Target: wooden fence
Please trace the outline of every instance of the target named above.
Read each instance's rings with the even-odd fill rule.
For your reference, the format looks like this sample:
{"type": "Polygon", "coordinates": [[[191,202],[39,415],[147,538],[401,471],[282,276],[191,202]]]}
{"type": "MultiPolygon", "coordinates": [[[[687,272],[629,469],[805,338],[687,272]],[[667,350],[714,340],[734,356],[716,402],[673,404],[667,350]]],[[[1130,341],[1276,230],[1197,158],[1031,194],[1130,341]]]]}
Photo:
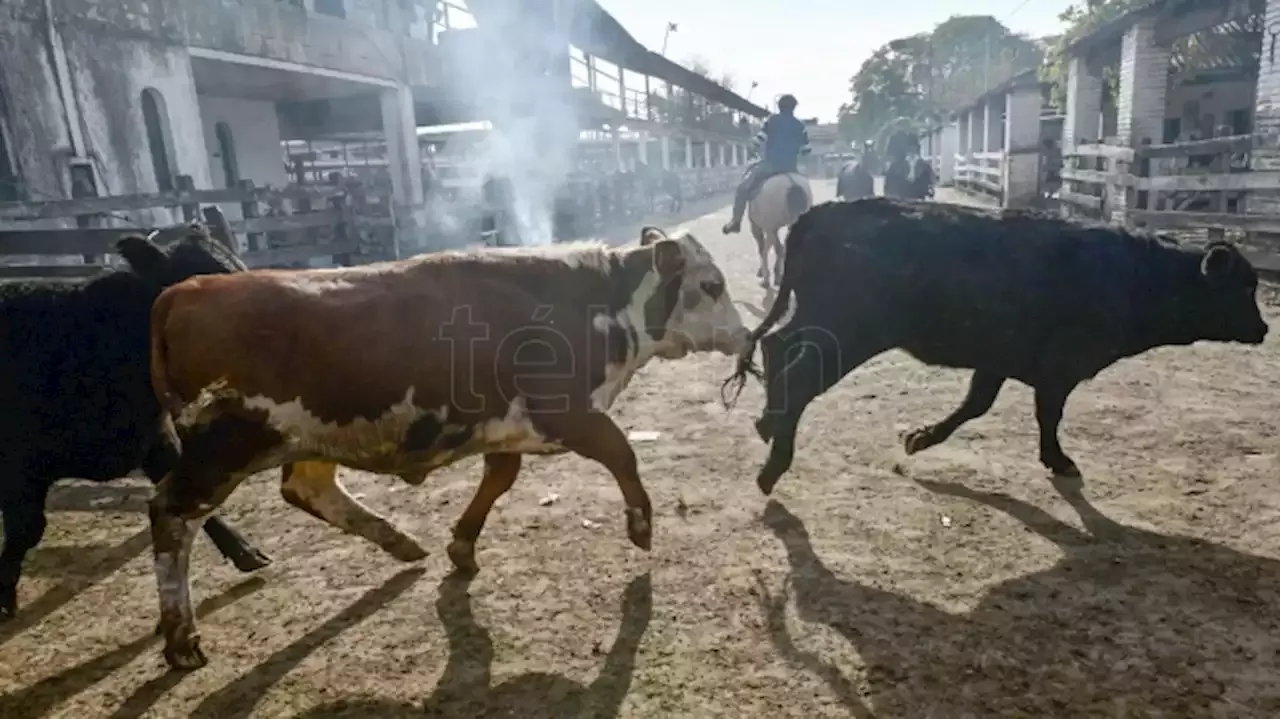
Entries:
{"type": "Polygon", "coordinates": [[[350,264],[384,258],[394,224],[388,196],[372,196],[358,185],[324,185],[271,189],[255,188],[249,181],[232,190],[191,190],[190,177],[179,177],[179,191],[110,197],[86,197],[38,202],[0,203],[0,256],[0,278],[25,277],[84,277],[98,273],[112,261],[108,257],[117,238],[130,233],[146,234],[159,228],[121,218],[121,213],[172,209],[174,218],[189,222],[199,218],[201,205],[238,207],[240,218],[228,222],[230,234],[242,240],[236,249],[249,267],[290,267],[321,256],[336,264],[350,264]],[[15,255],[39,257],[34,264],[12,264],[15,255]],[[74,218],[76,227],[48,227],[52,224],[68,224],[74,218]]]}
{"type": "Polygon", "coordinates": [[[1003,171],[1004,153],[1000,151],[990,152],[972,153],[968,155],[956,154],[954,162],[954,184],[963,189],[974,191],[1000,199],[1004,196],[1003,171]]]}
{"type": "Polygon", "coordinates": [[[1238,243],[1256,267],[1271,272],[1280,271],[1280,211],[1280,172],[1249,170],[1249,154],[1256,149],[1277,146],[1275,135],[1229,135],[1210,139],[1163,144],[1145,144],[1137,149],[1107,144],[1081,144],[1064,152],[1058,202],[1067,214],[1118,222],[1170,232],[1195,242],[1228,237],[1238,243]],[[1248,208],[1251,194],[1257,206],[1248,208]]]}
{"type": "MultiPolygon", "coordinates": [[[[200,218],[201,206],[237,207],[239,218],[228,221],[228,232],[236,241],[238,254],[249,267],[306,267],[315,258],[337,265],[359,264],[398,257],[401,229],[392,208],[390,189],[372,189],[357,181],[318,185],[297,185],[282,189],[256,188],[248,181],[233,189],[193,190],[190,178],[182,175],[174,192],[107,197],[84,197],[38,202],[0,203],[0,279],[39,277],[68,278],[92,276],[117,261],[111,256],[115,240],[129,233],[147,234],[153,230],[200,218]],[[139,223],[120,214],[159,210],[173,221],[139,223]]],[[[558,203],[556,240],[565,240],[594,235],[621,223],[659,217],[678,211],[683,203],[730,191],[742,177],[743,167],[689,168],[671,173],[620,173],[604,176],[570,178],[558,203]]],[[[433,223],[428,212],[428,226],[419,229],[426,246],[497,242],[495,223],[482,208],[465,222],[433,223]],[[448,232],[467,234],[466,238],[437,242],[448,232]]]]}

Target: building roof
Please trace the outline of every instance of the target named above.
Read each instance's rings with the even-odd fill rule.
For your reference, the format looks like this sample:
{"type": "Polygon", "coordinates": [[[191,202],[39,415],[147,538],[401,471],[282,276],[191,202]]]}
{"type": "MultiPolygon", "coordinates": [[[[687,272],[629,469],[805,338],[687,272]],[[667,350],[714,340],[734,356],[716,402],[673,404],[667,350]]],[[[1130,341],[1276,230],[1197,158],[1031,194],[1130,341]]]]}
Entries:
{"type": "Polygon", "coordinates": [[[1013,90],[1028,87],[1044,87],[1048,84],[1040,81],[1038,76],[1039,68],[1030,68],[1014,75],[1003,82],[991,88],[968,103],[956,109],[950,113],[953,117],[961,113],[988,102],[997,96],[1005,94],[1013,90]]]}
{"type": "MultiPolygon", "coordinates": [[[[564,3],[573,7],[573,22],[570,29],[570,42],[584,52],[637,73],[641,73],[677,85],[729,108],[757,118],[767,117],[770,113],[767,109],[755,104],[717,83],[648,49],[632,37],[622,25],[595,0],[568,0],[564,3]]],[[[468,6],[478,22],[483,24],[486,14],[506,11],[497,9],[497,3],[506,3],[512,0],[469,0],[468,6]]]]}

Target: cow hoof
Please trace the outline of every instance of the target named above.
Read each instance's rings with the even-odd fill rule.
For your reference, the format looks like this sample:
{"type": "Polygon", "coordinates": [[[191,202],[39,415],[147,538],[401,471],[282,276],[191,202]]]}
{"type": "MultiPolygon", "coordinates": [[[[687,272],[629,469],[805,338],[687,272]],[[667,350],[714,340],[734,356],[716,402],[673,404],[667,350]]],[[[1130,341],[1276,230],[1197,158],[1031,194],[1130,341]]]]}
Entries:
{"type": "Polygon", "coordinates": [[[645,551],[651,551],[651,524],[641,509],[635,508],[628,508],[626,512],[628,537],[635,546],[645,551]]]}
{"type": "Polygon", "coordinates": [[[12,606],[0,606],[0,625],[12,619],[16,613],[16,607],[12,606]]]}
{"type": "Polygon", "coordinates": [[[447,553],[458,574],[465,577],[473,576],[478,573],[479,569],[474,556],[474,543],[463,539],[455,539],[447,546],[447,553]]]}
{"type": "Polygon", "coordinates": [[[757,485],[761,492],[766,496],[771,495],[781,475],[770,470],[766,464],[766,468],[761,471],[757,478],[757,485]]]}
{"type": "Polygon", "coordinates": [[[402,537],[389,546],[385,547],[386,551],[398,560],[405,562],[413,562],[421,560],[428,556],[428,552],[419,544],[414,540],[407,537],[402,537]]]}
{"type": "Polygon", "coordinates": [[[932,447],[935,443],[931,436],[931,431],[927,428],[922,428],[910,432],[904,435],[903,440],[904,451],[907,455],[911,455],[932,447]]]}
{"type": "Polygon", "coordinates": [[[1042,460],[1042,463],[1051,471],[1054,476],[1066,478],[1079,478],[1082,476],[1080,471],[1073,461],[1065,457],[1058,460],[1042,460]]]}
{"type": "Polygon", "coordinates": [[[238,553],[230,559],[239,572],[248,573],[254,572],[269,566],[272,562],[271,558],[267,555],[259,550],[250,548],[245,553],[238,553]]]}
{"type": "Polygon", "coordinates": [[[164,652],[165,660],[172,669],[180,671],[191,671],[205,666],[208,662],[207,658],[199,646],[199,636],[193,635],[184,641],[174,640],[167,643],[164,652]]]}
{"type": "Polygon", "coordinates": [[[770,423],[764,416],[755,421],[754,426],[758,436],[763,442],[768,443],[771,441],[772,435],[772,428],[770,423]]]}

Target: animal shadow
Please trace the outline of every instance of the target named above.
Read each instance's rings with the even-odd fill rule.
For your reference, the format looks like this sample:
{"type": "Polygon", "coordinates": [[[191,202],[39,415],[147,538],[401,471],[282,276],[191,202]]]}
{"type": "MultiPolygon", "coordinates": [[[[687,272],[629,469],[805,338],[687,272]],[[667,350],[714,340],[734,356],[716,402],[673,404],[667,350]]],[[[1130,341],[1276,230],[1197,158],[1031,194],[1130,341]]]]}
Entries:
{"type": "Polygon", "coordinates": [[[641,640],[651,620],[653,601],[651,577],[647,573],[633,580],[624,592],[622,627],[596,679],[586,686],[562,676],[540,672],[526,673],[491,687],[494,650],[490,632],[475,622],[466,580],[451,575],[440,584],[436,608],[447,635],[450,658],[435,692],[421,707],[372,698],[340,701],[318,707],[301,715],[299,719],[322,719],[378,717],[384,719],[436,717],[472,717],[524,719],[607,718],[617,716],[629,691],[641,640]]]}
{"type": "Polygon", "coordinates": [[[802,621],[825,624],[847,640],[863,663],[861,687],[819,656],[797,648],[784,623],[786,596],[763,591],[761,602],[776,649],[796,664],[820,675],[856,716],[941,718],[1016,717],[1263,717],[1280,715],[1280,561],[1248,554],[1198,538],[1161,534],[1122,525],[1102,514],[1085,499],[1079,479],[1055,478],[1054,485],[1081,518],[1082,531],[1017,498],[941,483],[916,481],[931,492],[970,499],[1008,514],[1061,549],[1062,558],[1050,568],[993,585],[973,610],[957,615],[904,594],[836,576],[815,553],[803,522],[775,500],[768,504],[763,520],[786,547],[797,614],[802,621]]]}
{"type": "MultiPolygon", "coordinates": [[[[107,678],[134,660],[145,651],[157,645],[160,638],[149,633],[93,659],[19,690],[0,696],[0,717],[44,717],[54,708],[107,678]]],[[[229,588],[221,594],[205,599],[195,610],[196,616],[201,619],[260,589],[266,582],[260,577],[251,577],[229,588]]],[[[116,712],[115,717],[139,717],[163,692],[156,691],[150,702],[140,702],[141,691],[116,712]]],[[[175,685],[179,674],[170,674],[165,691],[175,685]]]]}
{"type": "MultiPolygon", "coordinates": [[[[205,698],[189,715],[189,719],[240,719],[250,716],[258,704],[271,688],[324,644],[331,641],[348,629],[365,620],[410,589],[426,570],[422,567],[411,567],[395,574],[382,584],[369,590],[356,601],[334,616],[289,645],[274,653],[251,671],[205,698]]],[[[170,676],[182,677],[181,673],[170,672],[154,681],[163,682],[170,676]]]]}
{"type": "Polygon", "coordinates": [[[17,635],[38,624],[50,615],[73,600],[85,590],[112,575],[151,547],[150,530],[144,528],[115,546],[79,546],[66,550],[50,546],[39,546],[28,555],[25,565],[27,576],[58,576],[60,581],[32,601],[20,605],[15,616],[0,624],[0,644],[4,644],[17,635]]]}
{"type": "MultiPolygon", "coordinates": [[[[0,625],[0,645],[36,625],[74,599],[82,592],[120,570],[150,547],[150,530],[145,527],[116,545],[82,545],[63,547],[42,544],[28,553],[24,563],[24,577],[55,577],[60,581],[33,600],[20,606],[16,615],[0,625]]],[[[147,503],[153,490],[150,486],[98,483],[73,485],[55,484],[44,507],[47,514],[58,512],[146,512],[147,503]]]]}

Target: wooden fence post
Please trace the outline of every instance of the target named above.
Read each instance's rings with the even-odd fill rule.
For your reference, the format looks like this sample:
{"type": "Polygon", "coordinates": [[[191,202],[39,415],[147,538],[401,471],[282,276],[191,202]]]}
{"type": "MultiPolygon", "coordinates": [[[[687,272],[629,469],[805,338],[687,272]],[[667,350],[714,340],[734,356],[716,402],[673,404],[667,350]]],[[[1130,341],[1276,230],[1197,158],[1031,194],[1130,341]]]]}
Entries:
{"type": "MultiPolygon", "coordinates": [[[[340,219],[334,226],[332,242],[341,244],[354,240],[358,242],[358,229],[355,225],[352,209],[348,204],[346,195],[336,195],[330,199],[331,206],[339,213],[340,219]]],[[[348,267],[354,265],[353,253],[349,252],[333,255],[332,260],[335,265],[348,267]]]]}
{"type": "MultiPolygon", "coordinates": [[[[192,176],[188,175],[177,175],[175,179],[176,188],[181,193],[189,193],[195,191],[194,181],[192,176]]],[[[190,223],[197,220],[199,215],[199,206],[197,202],[196,204],[182,204],[181,209],[185,223],[190,223]]]]}
{"type": "MultiPolygon", "coordinates": [[[[267,248],[275,248],[293,244],[289,241],[291,232],[278,230],[266,232],[267,248]]],[[[267,203],[268,207],[267,216],[272,217],[281,217],[289,215],[284,206],[284,199],[278,196],[268,197],[267,203]]],[[[303,229],[301,233],[305,242],[309,240],[308,229],[303,229]]]]}
{"type": "Polygon", "coordinates": [[[239,258],[240,252],[238,244],[231,230],[230,225],[220,208],[214,204],[203,209],[203,215],[211,237],[222,244],[235,255],[239,258]]]}
{"type": "MultiPolygon", "coordinates": [[[[242,217],[246,220],[260,217],[260,210],[259,203],[255,200],[241,202],[242,217]]],[[[247,250],[251,252],[260,251],[262,247],[262,233],[246,233],[247,250]]],[[[237,185],[238,189],[246,193],[251,193],[255,190],[253,180],[240,180],[237,185]]]]}
{"type": "MultiPolygon", "coordinates": [[[[92,165],[87,161],[77,161],[73,160],[69,168],[72,198],[77,199],[97,197],[98,193],[92,165]]],[[[96,214],[76,215],[76,227],[83,228],[95,227],[98,223],[96,214]]],[[[105,259],[103,253],[83,254],[82,259],[85,264],[102,264],[105,259]]]]}

